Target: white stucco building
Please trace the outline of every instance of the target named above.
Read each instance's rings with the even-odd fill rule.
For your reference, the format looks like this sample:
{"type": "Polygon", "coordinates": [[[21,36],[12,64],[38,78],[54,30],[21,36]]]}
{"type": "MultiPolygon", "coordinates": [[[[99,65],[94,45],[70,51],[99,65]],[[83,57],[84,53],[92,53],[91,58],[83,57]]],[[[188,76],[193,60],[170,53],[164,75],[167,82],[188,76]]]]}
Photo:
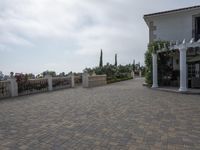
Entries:
{"type": "Polygon", "coordinates": [[[167,41],[171,42],[170,46],[162,48],[156,53],[152,54],[153,58],[153,87],[158,87],[158,81],[157,74],[158,70],[157,65],[157,56],[159,53],[163,53],[168,50],[174,51],[171,61],[172,66],[174,71],[177,70],[180,72],[180,77],[177,86],[180,86],[178,91],[187,91],[188,87],[200,87],[200,41],[200,6],[195,6],[173,10],[144,15],[144,19],[147,24],[149,28],[149,42],[159,41],[159,40],[163,41],[167,41]]]}

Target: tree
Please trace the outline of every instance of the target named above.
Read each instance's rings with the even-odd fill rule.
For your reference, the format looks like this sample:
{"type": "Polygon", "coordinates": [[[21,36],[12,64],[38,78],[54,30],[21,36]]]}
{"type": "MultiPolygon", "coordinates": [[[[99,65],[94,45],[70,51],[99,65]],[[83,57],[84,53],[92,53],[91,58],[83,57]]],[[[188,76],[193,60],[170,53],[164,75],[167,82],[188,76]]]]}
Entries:
{"type": "Polygon", "coordinates": [[[13,77],[14,76],[14,72],[10,72],[10,77],[13,77]]]}
{"type": "Polygon", "coordinates": [[[138,62],[135,66],[135,70],[138,71],[140,70],[140,62],[138,62]]]}
{"type": "Polygon", "coordinates": [[[102,49],[100,55],[100,60],[99,67],[103,67],[103,54],[102,49]]]}
{"type": "Polygon", "coordinates": [[[133,71],[135,71],[135,60],[133,60],[133,64],[132,65],[133,71]]]}
{"type": "Polygon", "coordinates": [[[45,71],[42,73],[43,77],[47,76],[45,75],[50,75],[54,77],[56,76],[56,72],[54,71],[47,71],[49,70],[45,71]]]}
{"type": "Polygon", "coordinates": [[[4,76],[1,70],[0,72],[0,80],[2,80],[4,76]]]}
{"type": "Polygon", "coordinates": [[[28,79],[35,79],[35,75],[33,73],[29,73],[28,75],[27,73],[28,79]]]}
{"type": "Polygon", "coordinates": [[[59,76],[64,77],[65,76],[65,72],[63,72],[59,74],[59,76]]]}
{"type": "Polygon", "coordinates": [[[44,77],[40,74],[36,75],[36,78],[42,78],[44,77]]]}
{"type": "Polygon", "coordinates": [[[115,66],[117,66],[117,54],[115,54],[115,66]]]}

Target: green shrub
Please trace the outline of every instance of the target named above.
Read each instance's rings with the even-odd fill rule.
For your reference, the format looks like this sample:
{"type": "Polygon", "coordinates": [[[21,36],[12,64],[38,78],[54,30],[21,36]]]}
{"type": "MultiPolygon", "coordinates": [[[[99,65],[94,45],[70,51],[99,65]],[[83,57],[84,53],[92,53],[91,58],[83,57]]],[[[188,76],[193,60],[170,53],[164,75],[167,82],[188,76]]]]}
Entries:
{"type": "Polygon", "coordinates": [[[94,71],[96,74],[101,75],[106,74],[107,76],[107,82],[110,83],[121,81],[126,79],[130,79],[131,77],[132,65],[128,64],[130,65],[120,65],[118,66],[107,63],[107,64],[102,67],[89,68],[84,69],[84,72],[86,72],[90,74],[91,75],[92,75],[94,71]]]}

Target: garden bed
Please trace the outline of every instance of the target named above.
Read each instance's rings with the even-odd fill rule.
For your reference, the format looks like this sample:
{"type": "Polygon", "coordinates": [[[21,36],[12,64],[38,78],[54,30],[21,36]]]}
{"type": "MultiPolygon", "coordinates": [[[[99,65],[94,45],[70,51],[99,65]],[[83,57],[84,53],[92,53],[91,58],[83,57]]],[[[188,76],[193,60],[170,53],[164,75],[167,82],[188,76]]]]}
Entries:
{"type": "Polygon", "coordinates": [[[113,79],[107,78],[107,84],[111,84],[112,83],[124,81],[134,79],[132,77],[129,77],[125,78],[111,78],[113,79]]]}

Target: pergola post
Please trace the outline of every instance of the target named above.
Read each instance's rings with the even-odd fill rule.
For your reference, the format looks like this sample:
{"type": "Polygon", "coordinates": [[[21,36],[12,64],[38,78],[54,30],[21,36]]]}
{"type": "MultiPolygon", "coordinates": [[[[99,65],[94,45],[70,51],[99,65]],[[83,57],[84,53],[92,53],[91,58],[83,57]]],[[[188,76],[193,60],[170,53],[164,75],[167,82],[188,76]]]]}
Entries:
{"type": "Polygon", "coordinates": [[[184,92],[187,91],[187,71],[186,56],[187,48],[184,46],[179,48],[180,56],[180,86],[179,90],[180,92],[184,92]]]}
{"type": "Polygon", "coordinates": [[[157,54],[156,53],[152,53],[152,60],[153,74],[153,83],[152,88],[158,88],[158,83],[157,70],[158,70],[157,65],[157,54]]]}

